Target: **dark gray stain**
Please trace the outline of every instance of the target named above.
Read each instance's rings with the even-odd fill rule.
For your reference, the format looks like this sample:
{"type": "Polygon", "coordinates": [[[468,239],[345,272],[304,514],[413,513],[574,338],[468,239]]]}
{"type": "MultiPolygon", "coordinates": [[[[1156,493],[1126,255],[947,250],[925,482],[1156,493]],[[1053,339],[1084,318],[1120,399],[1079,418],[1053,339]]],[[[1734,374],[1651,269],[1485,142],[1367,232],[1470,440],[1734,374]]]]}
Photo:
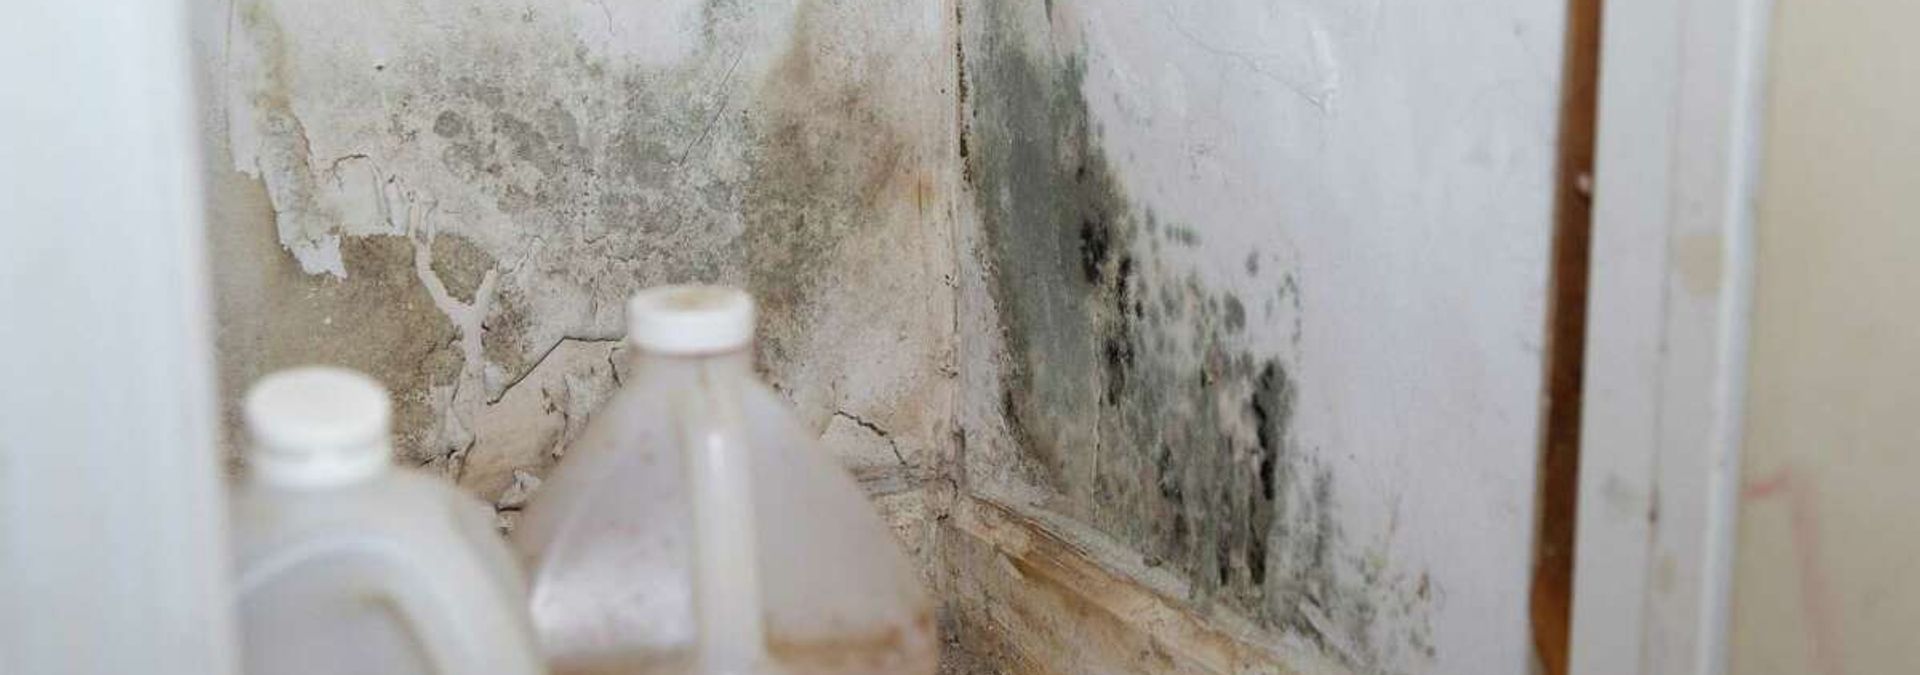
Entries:
{"type": "Polygon", "coordinates": [[[1190,248],[1198,246],[1200,242],[1198,231],[1189,226],[1181,225],[1170,225],[1165,230],[1166,237],[1171,241],[1190,248]]]}
{"type": "Polygon", "coordinates": [[[466,119],[457,112],[450,110],[442,112],[436,117],[433,128],[434,133],[438,136],[449,139],[464,138],[468,136],[470,128],[466,119]]]}
{"type": "MultiPolygon", "coordinates": [[[[581,172],[574,169],[595,165],[594,151],[582,144],[578,123],[571,112],[558,103],[512,97],[496,85],[478,83],[470,78],[456,77],[438,98],[448,108],[440,111],[430,120],[430,133],[441,142],[440,161],[451,174],[489,194],[502,212],[537,223],[560,221],[578,208],[574,202],[583,198],[581,172]]],[[[418,137],[419,129],[408,128],[404,131],[418,137]]]]}
{"type": "Polygon", "coordinates": [[[972,156],[970,127],[971,119],[971,79],[967,71],[968,59],[966,50],[967,36],[965,30],[965,1],[955,1],[954,6],[954,44],[953,49],[955,72],[955,104],[962,114],[958,115],[957,153],[963,182],[972,183],[975,177],[975,162],[972,156]]]}
{"type": "Polygon", "coordinates": [[[1236,295],[1225,295],[1221,297],[1225,326],[1229,331],[1237,333],[1243,331],[1246,325],[1246,313],[1244,305],[1236,295]]]}
{"type": "MultiPolygon", "coordinates": [[[[1305,636],[1356,670],[1377,671],[1386,654],[1405,650],[1375,646],[1378,596],[1393,595],[1392,585],[1364,578],[1359,547],[1345,540],[1335,517],[1334,476],[1315,454],[1299,448],[1291,433],[1297,390],[1284,360],[1257,355],[1246,337],[1249,315],[1242,297],[1211,289],[1196,274],[1173,269],[1158,255],[1160,241],[1191,248],[1202,242],[1196,227],[1164,222],[1126,195],[1091,123],[1081,87],[1085,64],[1070,45],[1036,53],[1019,36],[1033,24],[1010,2],[984,2],[987,25],[962,54],[970,97],[964,109],[971,186],[987,239],[985,252],[1008,351],[1001,411],[1025,457],[1062,497],[1058,506],[1190,580],[1195,603],[1228,605],[1275,628],[1305,636]]],[[[1257,252],[1244,263],[1247,275],[1260,275],[1257,252]]]]}

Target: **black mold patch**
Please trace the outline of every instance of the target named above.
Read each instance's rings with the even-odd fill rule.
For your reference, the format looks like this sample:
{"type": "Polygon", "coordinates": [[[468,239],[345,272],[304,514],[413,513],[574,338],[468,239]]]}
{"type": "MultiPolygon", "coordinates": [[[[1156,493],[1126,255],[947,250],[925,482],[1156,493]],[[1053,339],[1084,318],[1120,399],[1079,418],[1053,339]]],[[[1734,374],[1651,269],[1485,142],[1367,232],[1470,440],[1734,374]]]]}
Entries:
{"type": "MultiPolygon", "coordinates": [[[[1212,290],[1195,275],[1172,270],[1157,254],[1160,240],[1188,248],[1200,245],[1200,234],[1190,226],[1164,223],[1129,201],[1101,147],[1081,90],[1084,65],[1078,58],[1034,54],[1017,37],[1031,22],[1008,3],[986,3],[989,36],[966,53],[971,96],[966,112],[976,205],[985,229],[992,284],[1008,351],[1002,414],[1027,458],[1061,496],[1056,506],[1188,578],[1196,603],[1228,605],[1276,628],[1306,636],[1357,670],[1372,670],[1404,649],[1376,646],[1375,634],[1383,631],[1374,602],[1395,589],[1370,582],[1335,520],[1334,476],[1314,455],[1296,448],[1290,432],[1297,391],[1284,361],[1255,355],[1245,337],[1249,312],[1240,296],[1212,290]]],[[[1245,263],[1248,275],[1259,275],[1257,252],[1245,263]]]]}
{"type": "Polygon", "coordinates": [[[1200,242],[1198,232],[1190,227],[1182,225],[1168,226],[1164,231],[1169,240],[1187,247],[1197,247],[1200,242]]]}
{"type": "Polygon", "coordinates": [[[1246,325],[1246,313],[1244,305],[1237,296],[1227,295],[1222,297],[1221,303],[1226,328],[1230,331],[1237,333],[1243,331],[1246,325]]]}
{"type": "Polygon", "coordinates": [[[1112,233],[1105,223],[1090,218],[1082,221],[1080,232],[1080,246],[1082,270],[1088,283],[1099,283],[1103,275],[1102,268],[1107,262],[1111,244],[1112,233]]]}
{"type": "Polygon", "coordinates": [[[974,183],[975,171],[970,142],[972,135],[969,130],[971,120],[970,107],[970,79],[967,71],[966,34],[960,27],[965,26],[964,1],[955,1],[954,8],[955,41],[953,49],[955,69],[956,101],[960,112],[957,151],[963,183],[974,183]]]}

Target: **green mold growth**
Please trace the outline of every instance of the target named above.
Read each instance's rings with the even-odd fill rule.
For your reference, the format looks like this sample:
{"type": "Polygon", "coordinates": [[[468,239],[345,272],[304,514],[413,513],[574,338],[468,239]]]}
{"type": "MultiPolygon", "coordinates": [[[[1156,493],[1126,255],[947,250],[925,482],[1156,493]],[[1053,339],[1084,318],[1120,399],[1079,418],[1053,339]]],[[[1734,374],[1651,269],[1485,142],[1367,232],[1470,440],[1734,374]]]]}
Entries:
{"type": "MultiPolygon", "coordinates": [[[[1202,246],[1198,227],[1163,222],[1130,201],[1100,143],[1081,89],[1086,66],[1081,57],[1037,54],[1020,42],[1020,25],[1005,3],[987,2],[988,37],[967,46],[969,176],[985,232],[994,294],[1008,352],[1002,414],[1038,478],[1059,495],[1049,506],[1087,523],[1188,579],[1196,605],[1229,607],[1278,631],[1303,637],[1358,671],[1375,672],[1426,654],[1425,594],[1388,571],[1383,555],[1348,540],[1338,523],[1334,477],[1327,465],[1292,439],[1297,388],[1286,363],[1249,343],[1247,303],[1165,260],[1160,242],[1183,248],[1202,246]]],[[[1262,271],[1256,253],[1243,264],[1247,275],[1258,278],[1262,271]]]]}

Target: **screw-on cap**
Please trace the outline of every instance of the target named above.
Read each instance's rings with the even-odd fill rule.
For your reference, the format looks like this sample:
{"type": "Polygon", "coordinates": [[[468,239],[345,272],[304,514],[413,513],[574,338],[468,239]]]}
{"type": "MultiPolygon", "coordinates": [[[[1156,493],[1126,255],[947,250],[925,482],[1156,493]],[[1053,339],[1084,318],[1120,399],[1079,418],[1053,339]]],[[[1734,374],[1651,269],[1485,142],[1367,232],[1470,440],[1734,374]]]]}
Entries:
{"type": "Polygon", "coordinates": [[[246,397],[243,413],[254,443],[248,461],[256,476],[271,483],[307,488],[335,486],[364,480],[383,472],[391,463],[389,394],[376,380],[354,371],[330,367],[304,367],[272,373],[256,382],[246,397]]]}
{"type": "Polygon", "coordinates": [[[754,303],[746,292],[733,287],[700,285],[677,285],[649,288],[636,293],[628,304],[629,339],[635,346],[650,352],[674,355],[710,354],[741,349],[750,344],[754,329],[754,303]]]}

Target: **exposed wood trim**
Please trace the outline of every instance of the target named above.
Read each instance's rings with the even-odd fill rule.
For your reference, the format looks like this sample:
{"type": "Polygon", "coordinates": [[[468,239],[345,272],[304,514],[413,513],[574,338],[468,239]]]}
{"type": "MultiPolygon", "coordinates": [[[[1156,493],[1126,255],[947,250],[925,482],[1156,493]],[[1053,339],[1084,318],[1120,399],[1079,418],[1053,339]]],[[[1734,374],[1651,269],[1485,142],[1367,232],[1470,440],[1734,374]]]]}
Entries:
{"type": "Polygon", "coordinates": [[[1134,672],[1227,675],[1352,675],[1348,671],[1306,645],[1290,645],[1262,637],[1249,621],[1219,611],[1204,617],[1187,606],[1184,582],[1175,575],[1119,553],[1125,549],[1104,537],[1042,512],[1025,510],[980,497],[961,497],[947,523],[954,533],[985,546],[999,562],[991,565],[961,564],[954,573],[1002,576],[994,583],[1014,587],[1003,609],[1013,623],[1030,614],[1053,629],[1073,632],[1072,636],[1022,634],[1019,626],[1010,626],[996,639],[1007,652],[1002,658],[1023,673],[1113,672],[1117,661],[1134,672]],[[1046,595],[1064,596],[1066,601],[1041,607],[1046,595]],[[1047,607],[1067,607],[1071,613],[1052,613],[1047,607]]]}
{"type": "Polygon", "coordinates": [[[1597,97],[1601,0],[1568,0],[1555,195],[1555,227],[1551,294],[1549,298],[1544,417],[1542,427],[1536,555],[1530,602],[1530,614],[1536,654],[1546,675],[1565,675],[1568,668],[1579,456],[1581,396],[1585,343],[1591,221],[1591,189],[1597,97]]]}
{"type": "Polygon", "coordinates": [[[1716,673],[1722,671],[1751,279],[1751,208],[1757,153],[1758,106],[1769,0],[1607,0],[1604,16],[1585,384],[1570,672],[1580,675],[1635,673],[1716,673]]]}

